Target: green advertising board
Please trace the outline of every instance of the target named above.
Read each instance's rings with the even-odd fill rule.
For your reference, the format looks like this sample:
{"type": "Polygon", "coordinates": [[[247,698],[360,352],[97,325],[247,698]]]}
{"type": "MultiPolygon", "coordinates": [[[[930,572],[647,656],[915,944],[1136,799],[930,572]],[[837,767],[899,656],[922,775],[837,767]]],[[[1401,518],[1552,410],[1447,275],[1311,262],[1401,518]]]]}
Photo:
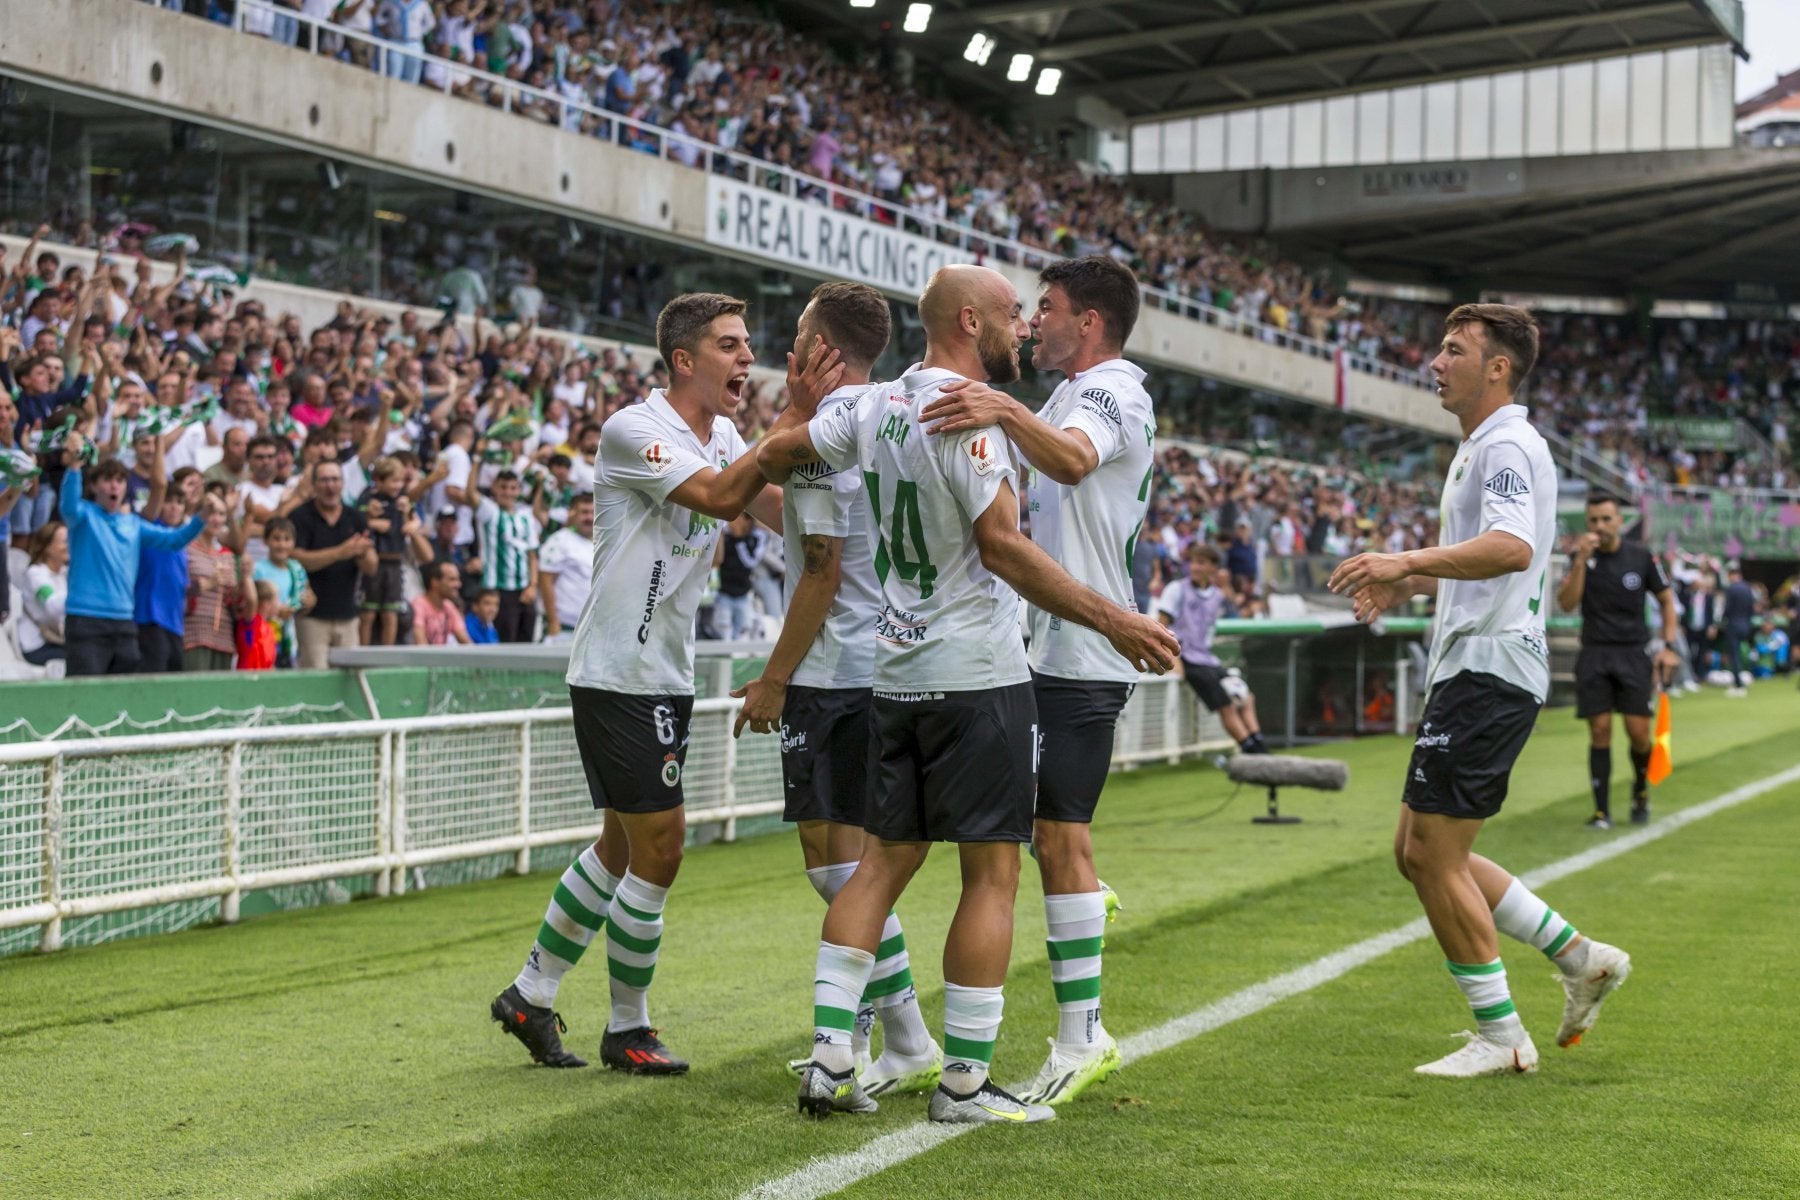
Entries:
{"type": "Polygon", "coordinates": [[[1800,560],[1800,505],[1775,498],[1720,492],[1704,497],[1647,497],[1643,504],[1649,525],[1649,542],[1654,549],[1760,560],[1800,560]]]}
{"type": "Polygon", "coordinates": [[[1729,419],[1678,417],[1653,417],[1648,421],[1649,431],[1653,436],[1667,439],[1675,445],[1690,450],[1734,450],[1739,448],[1740,441],[1737,423],[1729,419]]]}

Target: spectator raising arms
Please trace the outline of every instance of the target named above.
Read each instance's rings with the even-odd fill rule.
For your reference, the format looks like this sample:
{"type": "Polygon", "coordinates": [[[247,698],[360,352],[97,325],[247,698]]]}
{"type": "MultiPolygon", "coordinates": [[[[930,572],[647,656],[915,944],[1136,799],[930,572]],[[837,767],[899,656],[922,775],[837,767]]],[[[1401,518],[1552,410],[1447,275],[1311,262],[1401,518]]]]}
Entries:
{"type": "Polygon", "coordinates": [[[71,432],[62,455],[65,472],[60,491],[60,505],[69,529],[70,581],[65,624],[69,676],[132,673],[139,662],[138,628],[134,621],[134,598],[141,548],[183,549],[201,533],[204,523],[197,515],[175,530],[149,524],[124,508],[127,469],[115,459],[104,460],[92,472],[94,499],[84,497],[80,454],[87,442],[79,432],[71,432]]]}

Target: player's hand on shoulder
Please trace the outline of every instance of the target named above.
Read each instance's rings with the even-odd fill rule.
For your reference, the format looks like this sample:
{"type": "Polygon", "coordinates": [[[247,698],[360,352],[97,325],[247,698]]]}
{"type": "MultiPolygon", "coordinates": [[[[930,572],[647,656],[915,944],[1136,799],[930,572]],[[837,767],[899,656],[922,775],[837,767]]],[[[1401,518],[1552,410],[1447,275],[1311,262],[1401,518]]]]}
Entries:
{"type": "Polygon", "coordinates": [[[933,435],[969,430],[998,424],[1014,402],[1012,397],[984,382],[959,379],[942,386],[940,397],[924,407],[920,413],[920,421],[927,425],[926,432],[933,435]]]}
{"type": "Polygon", "coordinates": [[[1180,643],[1171,631],[1155,618],[1115,607],[1107,628],[1101,630],[1115,649],[1138,671],[1161,675],[1175,670],[1179,663],[1180,643]]]}

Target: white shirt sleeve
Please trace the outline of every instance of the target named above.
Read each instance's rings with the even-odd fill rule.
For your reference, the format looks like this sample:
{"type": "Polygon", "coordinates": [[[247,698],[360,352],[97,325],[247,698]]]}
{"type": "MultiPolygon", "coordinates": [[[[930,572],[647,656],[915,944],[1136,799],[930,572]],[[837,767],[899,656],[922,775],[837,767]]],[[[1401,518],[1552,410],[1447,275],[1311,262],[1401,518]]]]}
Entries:
{"type": "Polygon", "coordinates": [[[842,538],[850,535],[852,506],[862,486],[854,470],[841,470],[819,478],[805,480],[806,486],[797,486],[791,479],[788,488],[792,498],[798,534],[842,538]]]}
{"type": "Polygon", "coordinates": [[[642,493],[662,504],[684,482],[713,465],[652,426],[632,419],[622,412],[615,415],[604,424],[596,480],[642,493]]]}
{"type": "Polygon", "coordinates": [[[1124,419],[1123,398],[1103,382],[1082,390],[1061,422],[1061,428],[1080,431],[1086,436],[1097,454],[1097,464],[1106,464],[1126,449],[1123,424],[1124,419]]]}
{"type": "Polygon", "coordinates": [[[1172,620],[1179,619],[1186,593],[1186,581],[1176,580],[1166,584],[1154,605],[1154,612],[1166,615],[1172,620]]]}
{"type": "Polygon", "coordinates": [[[1009,440],[998,426],[988,426],[951,437],[934,438],[928,443],[936,456],[952,495],[972,522],[980,517],[993,502],[1003,484],[1016,476],[1009,440]]]}
{"type": "Polygon", "coordinates": [[[1479,455],[1478,474],[1482,480],[1480,533],[1499,530],[1515,536],[1535,550],[1537,537],[1537,507],[1542,504],[1554,505],[1556,497],[1535,495],[1531,489],[1532,469],[1524,448],[1514,442],[1500,441],[1484,447],[1479,455]]]}
{"type": "Polygon", "coordinates": [[[808,433],[814,450],[826,464],[839,471],[851,468],[857,463],[857,424],[856,415],[862,400],[858,399],[839,404],[825,413],[815,417],[808,425],[808,433]]]}

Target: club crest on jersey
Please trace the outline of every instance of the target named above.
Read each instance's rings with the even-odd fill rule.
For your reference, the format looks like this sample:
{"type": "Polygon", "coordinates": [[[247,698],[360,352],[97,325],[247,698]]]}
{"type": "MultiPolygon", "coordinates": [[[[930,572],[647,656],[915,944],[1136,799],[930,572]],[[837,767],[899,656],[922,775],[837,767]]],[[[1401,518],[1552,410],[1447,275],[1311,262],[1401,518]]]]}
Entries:
{"type": "Polygon", "coordinates": [[[654,441],[643,447],[638,455],[652,471],[659,475],[665,473],[673,467],[674,459],[670,450],[661,441],[654,441]]]}
{"type": "Polygon", "coordinates": [[[1081,392],[1081,407],[1097,412],[1107,417],[1116,425],[1122,426],[1122,416],[1116,400],[1108,390],[1095,388],[1081,392]]]}
{"type": "Polygon", "coordinates": [[[963,448],[971,460],[978,475],[985,477],[995,468],[997,461],[997,451],[994,434],[981,431],[963,442],[963,448]]]}
{"type": "Polygon", "coordinates": [[[1506,500],[1511,500],[1529,492],[1529,486],[1523,477],[1510,468],[1505,468],[1488,479],[1484,485],[1485,489],[1506,500]]]}
{"type": "Polygon", "coordinates": [[[1464,477],[1468,463],[1467,458],[1458,464],[1453,481],[1460,483],[1464,477]]]}

